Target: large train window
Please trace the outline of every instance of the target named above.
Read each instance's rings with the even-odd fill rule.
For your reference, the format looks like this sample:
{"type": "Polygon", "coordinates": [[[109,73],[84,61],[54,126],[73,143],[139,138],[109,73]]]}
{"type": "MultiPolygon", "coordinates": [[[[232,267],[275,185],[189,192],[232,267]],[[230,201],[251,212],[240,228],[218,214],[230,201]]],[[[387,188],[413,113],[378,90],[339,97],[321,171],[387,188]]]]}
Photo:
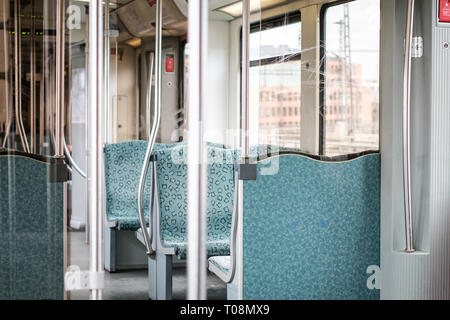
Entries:
{"type": "Polygon", "coordinates": [[[322,127],[321,152],[326,155],[331,156],[379,149],[379,70],[380,38],[380,0],[358,0],[350,2],[342,2],[324,7],[322,14],[322,34],[324,47],[323,54],[325,61],[323,68],[321,98],[322,114],[322,127]]]}
{"type": "Polygon", "coordinates": [[[269,143],[276,144],[282,147],[300,148],[300,110],[301,104],[300,100],[301,90],[301,29],[300,12],[295,12],[272,19],[256,23],[251,25],[250,44],[250,107],[251,119],[250,127],[252,144],[262,144],[269,143]]]}

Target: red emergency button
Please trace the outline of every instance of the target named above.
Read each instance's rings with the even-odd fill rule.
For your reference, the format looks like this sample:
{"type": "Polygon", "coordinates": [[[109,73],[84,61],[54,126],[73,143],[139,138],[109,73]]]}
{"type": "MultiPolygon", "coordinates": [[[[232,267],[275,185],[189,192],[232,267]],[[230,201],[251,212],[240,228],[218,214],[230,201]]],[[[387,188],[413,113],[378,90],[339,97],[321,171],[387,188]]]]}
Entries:
{"type": "Polygon", "coordinates": [[[449,22],[450,24],[450,0],[440,0],[439,3],[439,22],[449,22]]]}
{"type": "Polygon", "coordinates": [[[171,73],[175,72],[174,71],[175,63],[174,59],[174,55],[170,54],[171,55],[166,55],[166,72],[171,73]]]}

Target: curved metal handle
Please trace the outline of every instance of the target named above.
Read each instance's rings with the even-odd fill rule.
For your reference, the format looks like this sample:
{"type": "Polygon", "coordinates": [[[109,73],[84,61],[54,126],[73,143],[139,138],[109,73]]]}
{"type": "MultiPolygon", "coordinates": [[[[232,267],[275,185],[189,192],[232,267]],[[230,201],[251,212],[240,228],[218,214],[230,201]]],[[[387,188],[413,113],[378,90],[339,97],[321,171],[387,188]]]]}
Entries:
{"type": "MultiPolygon", "coordinates": [[[[145,186],[145,182],[148,172],[149,164],[152,151],[153,150],[154,140],[150,132],[149,141],[140,178],[138,193],[138,205],[139,219],[144,240],[148,255],[152,254],[153,250],[151,244],[151,231],[152,225],[150,219],[151,213],[150,211],[149,218],[150,232],[147,228],[145,219],[145,215],[143,205],[143,195],[145,186]]],[[[152,89],[153,73],[154,56],[153,51],[150,55],[150,64],[148,79],[147,97],[146,98],[147,114],[151,113],[150,112],[152,89]]],[[[155,122],[152,127],[156,125],[155,122]]],[[[155,105],[155,111],[157,109],[155,105]]],[[[151,187],[153,188],[153,183],[151,187]]]]}
{"type": "MultiPolygon", "coordinates": [[[[138,203],[139,217],[139,222],[140,222],[145,245],[148,255],[153,254],[154,250],[153,250],[151,241],[152,233],[151,231],[153,227],[151,219],[152,213],[151,211],[149,215],[150,228],[147,231],[147,226],[145,222],[145,218],[143,202],[143,198],[145,183],[148,171],[148,167],[158,131],[161,118],[161,33],[157,29],[156,43],[156,66],[155,105],[152,128],[149,135],[149,142],[146,153],[139,183],[138,203]]],[[[148,79],[147,108],[147,112],[150,113],[151,98],[152,92],[153,72],[154,56],[153,51],[150,55],[150,71],[148,79]]],[[[156,186],[152,182],[150,195],[152,198],[150,201],[150,208],[153,209],[153,190],[156,186]]],[[[158,16],[157,20],[161,21],[161,7],[160,3],[157,7],[158,16]]]]}
{"type": "Polygon", "coordinates": [[[403,103],[403,173],[405,221],[406,239],[406,252],[410,253],[414,252],[413,229],[412,209],[411,200],[411,171],[410,166],[411,162],[410,157],[410,124],[411,76],[412,44],[412,38],[414,22],[414,12],[415,0],[408,0],[406,35],[404,64],[403,103]]]}
{"type": "Polygon", "coordinates": [[[23,123],[22,112],[22,104],[21,95],[22,91],[21,84],[21,76],[19,70],[21,70],[22,55],[21,40],[20,33],[21,35],[21,7],[17,0],[15,0],[14,3],[14,32],[15,30],[14,39],[15,37],[14,46],[14,56],[15,66],[14,64],[15,72],[15,112],[17,129],[18,129],[21,142],[25,152],[29,153],[30,151],[23,123]]]}
{"type": "MultiPolygon", "coordinates": [[[[249,150],[250,146],[248,130],[249,130],[249,69],[250,65],[249,60],[250,26],[250,0],[243,0],[242,3],[242,85],[241,89],[242,119],[242,140],[243,150],[242,154],[244,161],[247,161],[249,157],[249,150]]],[[[235,170],[235,186],[234,205],[230,238],[230,270],[225,282],[229,283],[233,281],[236,270],[236,248],[239,214],[239,195],[241,194],[239,188],[239,175],[235,170]]]]}
{"type": "Polygon", "coordinates": [[[242,50],[242,85],[241,89],[242,119],[242,143],[243,149],[242,156],[245,160],[249,158],[250,144],[249,136],[250,120],[250,72],[250,6],[250,0],[242,0],[242,45],[241,43],[242,50]]]}
{"type": "Polygon", "coordinates": [[[67,146],[66,141],[64,136],[63,140],[64,146],[64,152],[67,159],[69,163],[73,168],[77,172],[85,179],[87,178],[87,176],[84,172],[76,163],[73,159],[67,146]]]}
{"type": "Polygon", "coordinates": [[[236,267],[236,250],[237,236],[238,228],[237,228],[239,217],[239,209],[238,207],[239,203],[238,198],[239,194],[238,190],[239,184],[239,178],[237,173],[235,170],[235,184],[234,203],[232,217],[231,229],[230,238],[230,270],[227,276],[223,281],[230,284],[233,280],[235,275],[236,267]]]}

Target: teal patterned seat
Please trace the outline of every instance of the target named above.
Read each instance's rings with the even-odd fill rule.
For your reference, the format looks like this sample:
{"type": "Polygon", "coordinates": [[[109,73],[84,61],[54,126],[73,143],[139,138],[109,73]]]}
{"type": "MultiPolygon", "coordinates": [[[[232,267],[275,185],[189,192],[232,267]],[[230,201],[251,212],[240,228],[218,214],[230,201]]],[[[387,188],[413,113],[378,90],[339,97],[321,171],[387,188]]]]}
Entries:
{"type": "Polygon", "coordinates": [[[258,177],[256,181],[243,181],[243,298],[247,300],[274,299],[358,299],[379,299],[379,291],[369,289],[367,285],[367,267],[380,265],[380,154],[369,154],[346,161],[318,161],[309,157],[294,155],[285,155],[261,161],[257,163],[258,177]],[[263,175],[259,173],[270,160],[279,160],[279,171],[273,175],[263,175]]]}
{"type": "Polygon", "coordinates": [[[54,158],[28,154],[14,151],[0,151],[0,216],[0,300],[63,300],[64,286],[64,277],[62,271],[64,267],[64,235],[63,182],[50,182],[49,178],[56,168],[54,158]]]}
{"type": "MultiPolygon", "coordinates": [[[[114,144],[106,144],[104,149],[105,159],[105,176],[106,198],[106,212],[107,220],[115,225],[118,230],[128,230],[135,231],[140,228],[137,204],[137,198],[139,182],[143,163],[148,145],[148,141],[128,141],[114,144]]],[[[146,181],[144,192],[144,210],[148,221],[151,180],[151,171],[149,170],[146,181]]],[[[160,149],[172,149],[172,148],[186,145],[186,143],[162,144],[155,143],[153,154],[160,149]]],[[[212,146],[223,147],[223,145],[209,143],[208,145],[212,146]]]]}
{"type": "MultiPolygon", "coordinates": [[[[380,208],[380,155],[369,151],[365,153],[331,158],[326,161],[319,159],[315,156],[306,156],[299,154],[290,154],[268,158],[257,162],[258,180],[243,181],[243,283],[244,299],[254,300],[271,299],[379,299],[379,291],[367,288],[367,267],[380,265],[379,246],[380,208]],[[271,175],[261,174],[270,161],[278,161],[277,172],[271,175]]],[[[231,267],[230,256],[209,257],[209,270],[228,283],[231,267]]],[[[251,147],[250,152],[251,156],[264,154],[265,147],[251,147]]]]}
{"type": "MultiPolygon", "coordinates": [[[[164,247],[175,248],[177,257],[185,260],[187,251],[186,219],[187,211],[187,170],[186,159],[187,146],[181,144],[175,147],[157,150],[157,176],[160,206],[160,230],[161,243],[164,247]]],[[[229,255],[229,243],[234,196],[234,161],[233,150],[218,148],[208,144],[208,194],[207,231],[208,235],[207,242],[207,256],[229,255]]]]}
{"type": "MultiPolygon", "coordinates": [[[[139,182],[143,163],[148,145],[148,141],[128,141],[119,143],[105,145],[104,151],[105,157],[105,177],[106,199],[106,214],[108,222],[115,223],[115,227],[119,230],[137,230],[140,226],[138,215],[137,200],[139,182]]],[[[144,209],[147,219],[149,210],[151,178],[151,171],[149,171],[146,180],[144,192],[144,209]]],[[[155,144],[154,150],[165,147],[163,145],[155,144]]]]}

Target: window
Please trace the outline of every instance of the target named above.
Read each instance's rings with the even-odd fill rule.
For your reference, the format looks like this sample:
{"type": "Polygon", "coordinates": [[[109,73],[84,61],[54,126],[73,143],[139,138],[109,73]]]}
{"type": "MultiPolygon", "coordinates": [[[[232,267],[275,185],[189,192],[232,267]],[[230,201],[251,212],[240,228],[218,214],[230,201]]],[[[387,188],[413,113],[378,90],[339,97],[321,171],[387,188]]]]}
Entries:
{"type": "Polygon", "coordinates": [[[323,36],[325,65],[322,84],[324,88],[322,96],[322,126],[321,152],[328,156],[339,155],[379,149],[379,89],[380,19],[380,0],[358,0],[350,2],[340,3],[325,7],[323,13],[323,36]],[[331,107],[338,104],[338,108],[331,107]]]}
{"type": "Polygon", "coordinates": [[[300,13],[296,12],[251,25],[250,44],[250,129],[251,144],[276,144],[282,147],[300,148],[300,112],[296,112],[294,116],[290,110],[288,120],[288,107],[300,110],[301,66],[301,28],[300,13]],[[259,92],[264,92],[267,99],[260,96],[259,92]],[[265,117],[257,116],[266,113],[265,117]]]}

